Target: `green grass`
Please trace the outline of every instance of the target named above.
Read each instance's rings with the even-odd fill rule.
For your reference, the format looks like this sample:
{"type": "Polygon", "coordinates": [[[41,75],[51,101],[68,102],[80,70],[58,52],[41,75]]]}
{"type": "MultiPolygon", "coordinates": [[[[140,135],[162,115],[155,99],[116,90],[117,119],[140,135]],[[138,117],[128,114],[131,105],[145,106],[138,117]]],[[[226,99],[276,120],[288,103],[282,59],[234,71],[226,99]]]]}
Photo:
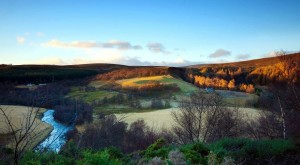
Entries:
{"type": "Polygon", "coordinates": [[[93,86],[91,87],[99,88],[109,84],[109,82],[101,81],[93,81],[91,82],[90,82],[88,86],[93,86]]]}
{"type": "Polygon", "coordinates": [[[92,103],[95,100],[101,100],[105,97],[109,98],[113,96],[118,94],[118,92],[102,90],[98,90],[94,91],[86,92],[82,90],[80,90],[80,87],[73,87],[72,86],[71,91],[67,96],[67,97],[72,98],[76,98],[84,101],[88,103],[92,103]]]}

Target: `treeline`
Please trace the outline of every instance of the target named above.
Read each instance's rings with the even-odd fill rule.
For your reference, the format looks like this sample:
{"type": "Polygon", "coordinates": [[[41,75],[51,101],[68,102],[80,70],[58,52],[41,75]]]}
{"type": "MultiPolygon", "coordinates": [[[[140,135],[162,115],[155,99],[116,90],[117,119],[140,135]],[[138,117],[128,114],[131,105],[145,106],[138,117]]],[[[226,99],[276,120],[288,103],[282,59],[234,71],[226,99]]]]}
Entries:
{"type": "Polygon", "coordinates": [[[272,66],[270,66],[260,67],[253,70],[247,77],[247,78],[257,84],[263,85],[267,85],[273,83],[284,83],[288,81],[289,80],[294,83],[299,85],[300,83],[300,63],[298,60],[298,64],[293,64],[293,66],[289,68],[286,67],[283,63],[279,63],[272,66]]]}
{"type": "Polygon", "coordinates": [[[149,108],[153,109],[157,109],[170,108],[171,107],[169,99],[164,99],[158,98],[156,97],[151,99],[150,104],[149,106],[142,106],[141,102],[140,101],[141,97],[138,95],[130,93],[123,94],[121,93],[116,94],[118,95],[114,95],[111,97],[105,97],[102,99],[92,101],[91,106],[94,107],[101,107],[111,105],[119,105],[124,104],[122,105],[127,105],[132,108],[137,109],[149,109],[149,108]]]}
{"type": "Polygon", "coordinates": [[[78,146],[83,149],[89,149],[98,150],[103,148],[112,146],[116,147],[120,149],[125,153],[129,153],[134,151],[146,149],[149,145],[153,143],[161,137],[165,136],[164,135],[155,131],[155,130],[146,125],[146,123],[142,120],[138,120],[129,125],[120,119],[117,119],[115,115],[110,115],[106,116],[100,115],[99,114],[98,121],[92,123],[85,126],[84,132],[79,133],[76,129],[68,133],[67,137],[73,141],[78,146]]]}
{"type": "Polygon", "coordinates": [[[76,124],[81,124],[85,122],[85,121],[90,122],[92,121],[92,116],[93,110],[91,106],[78,100],[71,100],[64,97],[70,92],[71,85],[85,85],[86,82],[77,80],[73,81],[69,80],[68,81],[64,80],[65,81],[60,81],[52,83],[47,84],[31,90],[27,88],[16,88],[16,84],[12,83],[0,83],[0,104],[5,105],[18,105],[39,107],[50,108],[55,110],[54,114],[54,118],[59,121],[63,123],[69,124],[74,122],[74,119],[76,124]]]}
{"type": "Polygon", "coordinates": [[[70,92],[70,89],[72,85],[79,85],[77,86],[85,85],[86,81],[74,80],[65,80],[61,81],[58,81],[53,83],[49,83],[32,90],[28,88],[16,88],[17,84],[15,83],[8,82],[0,83],[0,104],[13,105],[35,106],[38,107],[53,108],[57,105],[63,104],[65,99],[65,95],[70,92]]]}
{"type": "Polygon", "coordinates": [[[255,89],[253,85],[251,84],[244,84],[236,85],[236,83],[235,79],[230,79],[232,80],[228,81],[224,79],[215,77],[216,78],[211,78],[203,76],[195,76],[194,79],[194,84],[197,86],[202,87],[206,87],[218,89],[223,89],[228,90],[226,89],[233,90],[238,90],[243,91],[249,93],[254,93],[255,91],[255,89]]]}
{"type": "Polygon", "coordinates": [[[115,80],[131,78],[140,77],[154,76],[163,75],[167,75],[168,73],[168,69],[165,67],[141,67],[139,68],[128,68],[115,70],[110,72],[98,75],[97,75],[95,79],[100,80],[115,80]]]}
{"type": "Polygon", "coordinates": [[[176,92],[180,91],[180,89],[176,83],[162,83],[158,81],[150,81],[140,86],[136,87],[132,86],[133,87],[122,87],[123,90],[132,91],[130,92],[135,93],[141,95],[145,94],[146,95],[157,94],[157,92],[162,93],[160,94],[167,92],[176,92]]]}
{"type": "Polygon", "coordinates": [[[64,101],[64,103],[60,105],[57,105],[53,108],[55,109],[54,114],[54,119],[62,123],[67,124],[71,124],[75,122],[76,126],[78,123],[79,125],[85,123],[85,122],[89,123],[93,121],[93,109],[90,105],[78,100],[66,100],[68,101],[64,101]]]}
{"type": "Polygon", "coordinates": [[[19,84],[24,83],[37,83],[35,84],[44,83],[48,83],[61,80],[79,79],[95,75],[99,73],[98,71],[94,70],[85,69],[79,68],[70,68],[63,66],[8,66],[4,67],[0,67],[0,82],[15,82],[19,84]]]}
{"type": "MultiPolygon", "coordinates": [[[[126,97],[130,98],[143,98],[156,97],[158,93],[161,96],[165,98],[169,98],[173,96],[171,95],[176,92],[180,91],[180,89],[176,83],[164,83],[157,81],[151,81],[139,86],[134,87],[136,86],[125,87],[127,86],[122,87],[120,84],[114,83],[110,83],[106,85],[104,85],[98,88],[92,87],[82,87],[81,90],[86,91],[94,91],[101,90],[113,92],[117,92],[119,93],[116,99],[115,98],[113,98],[117,96],[114,96],[110,99],[112,100],[117,100],[119,99],[124,100],[121,98],[125,96],[119,96],[123,94],[128,96],[126,97]]],[[[107,97],[106,100],[108,99],[107,97]]]]}

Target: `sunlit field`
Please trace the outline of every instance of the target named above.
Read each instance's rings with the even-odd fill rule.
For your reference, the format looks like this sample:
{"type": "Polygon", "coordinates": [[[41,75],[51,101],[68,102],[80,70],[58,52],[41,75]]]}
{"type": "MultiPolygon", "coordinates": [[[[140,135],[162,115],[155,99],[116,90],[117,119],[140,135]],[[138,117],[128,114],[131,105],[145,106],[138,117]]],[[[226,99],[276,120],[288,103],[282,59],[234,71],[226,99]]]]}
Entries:
{"type": "MultiPolygon", "coordinates": [[[[177,108],[171,108],[169,109],[157,110],[150,112],[131,113],[121,114],[117,114],[115,115],[119,118],[125,118],[123,119],[126,123],[130,124],[137,120],[143,120],[151,127],[152,127],[157,130],[170,129],[175,124],[176,124],[173,119],[171,114],[173,110],[174,111],[176,112],[180,110],[177,108]]],[[[251,108],[239,108],[239,113],[244,117],[245,121],[249,119],[252,120],[256,120],[260,115],[260,111],[259,109],[251,108]]]]}
{"type": "Polygon", "coordinates": [[[147,83],[153,81],[157,81],[163,83],[169,84],[173,83],[177,84],[180,89],[180,94],[185,94],[187,95],[198,91],[199,89],[193,85],[182,80],[178,79],[175,78],[169,75],[162,75],[164,76],[159,76],[143,77],[127,79],[119,80],[115,82],[125,87],[138,87],[142,86],[147,83]]]}

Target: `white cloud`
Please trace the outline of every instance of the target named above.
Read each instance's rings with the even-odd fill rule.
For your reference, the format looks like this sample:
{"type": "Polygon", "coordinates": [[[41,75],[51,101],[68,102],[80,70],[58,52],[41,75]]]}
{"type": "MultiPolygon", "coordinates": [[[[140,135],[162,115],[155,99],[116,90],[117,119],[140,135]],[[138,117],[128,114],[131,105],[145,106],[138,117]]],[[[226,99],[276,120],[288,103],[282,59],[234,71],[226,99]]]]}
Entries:
{"type": "Polygon", "coordinates": [[[217,58],[231,55],[231,52],[227,50],[221,49],[216,50],[214,53],[213,53],[208,56],[212,58],[217,58]]]}
{"type": "Polygon", "coordinates": [[[240,60],[245,60],[250,58],[251,56],[248,54],[241,54],[235,57],[237,58],[235,59],[240,60]]]}
{"type": "Polygon", "coordinates": [[[54,64],[57,65],[64,65],[68,64],[68,63],[64,61],[60,58],[56,57],[48,57],[46,58],[42,58],[36,61],[35,63],[40,64],[46,65],[50,65],[54,64]]]}
{"type": "Polygon", "coordinates": [[[165,47],[160,43],[154,42],[152,43],[148,43],[147,46],[150,51],[155,53],[159,53],[170,54],[170,52],[168,51],[166,51],[165,47]]]}
{"type": "Polygon", "coordinates": [[[183,58],[179,57],[177,58],[172,62],[179,64],[185,63],[186,62],[183,58]]]}
{"type": "Polygon", "coordinates": [[[81,53],[82,55],[74,57],[69,58],[63,57],[65,58],[61,58],[53,56],[52,58],[43,58],[39,60],[36,61],[37,64],[52,64],[63,65],[78,64],[99,63],[121,64],[125,65],[136,66],[186,66],[190,65],[199,64],[196,62],[192,62],[185,60],[180,57],[179,57],[173,61],[162,61],[158,62],[150,61],[146,61],[142,60],[138,57],[130,57],[122,54],[122,51],[119,51],[115,49],[97,49],[93,48],[95,49],[84,49],[81,53]]]}
{"type": "Polygon", "coordinates": [[[122,50],[127,50],[131,49],[136,50],[142,49],[143,48],[139,45],[133,45],[130,43],[125,41],[113,40],[106,42],[103,43],[91,41],[77,41],[65,42],[57,40],[52,40],[42,44],[43,46],[52,47],[58,47],[65,48],[69,47],[78,48],[112,48],[122,50]]]}
{"type": "Polygon", "coordinates": [[[25,43],[25,39],[26,41],[25,37],[20,36],[19,35],[16,39],[19,44],[21,44],[25,43]]]}
{"type": "Polygon", "coordinates": [[[275,57],[277,55],[277,51],[272,51],[264,55],[264,57],[275,57]]]}

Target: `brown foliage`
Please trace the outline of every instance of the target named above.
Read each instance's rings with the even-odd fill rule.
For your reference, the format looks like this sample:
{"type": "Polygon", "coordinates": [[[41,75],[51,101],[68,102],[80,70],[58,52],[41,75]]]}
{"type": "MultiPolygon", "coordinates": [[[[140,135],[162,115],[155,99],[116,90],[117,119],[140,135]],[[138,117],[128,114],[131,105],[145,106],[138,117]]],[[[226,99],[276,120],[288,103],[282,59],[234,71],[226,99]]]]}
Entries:
{"type": "Polygon", "coordinates": [[[127,68],[116,70],[103,74],[97,75],[96,78],[98,80],[115,80],[132,78],[139,77],[156,76],[161,75],[165,75],[169,74],[168,70],[167,68],[159,67],[142,67],[140,68],[127,68]]]}

